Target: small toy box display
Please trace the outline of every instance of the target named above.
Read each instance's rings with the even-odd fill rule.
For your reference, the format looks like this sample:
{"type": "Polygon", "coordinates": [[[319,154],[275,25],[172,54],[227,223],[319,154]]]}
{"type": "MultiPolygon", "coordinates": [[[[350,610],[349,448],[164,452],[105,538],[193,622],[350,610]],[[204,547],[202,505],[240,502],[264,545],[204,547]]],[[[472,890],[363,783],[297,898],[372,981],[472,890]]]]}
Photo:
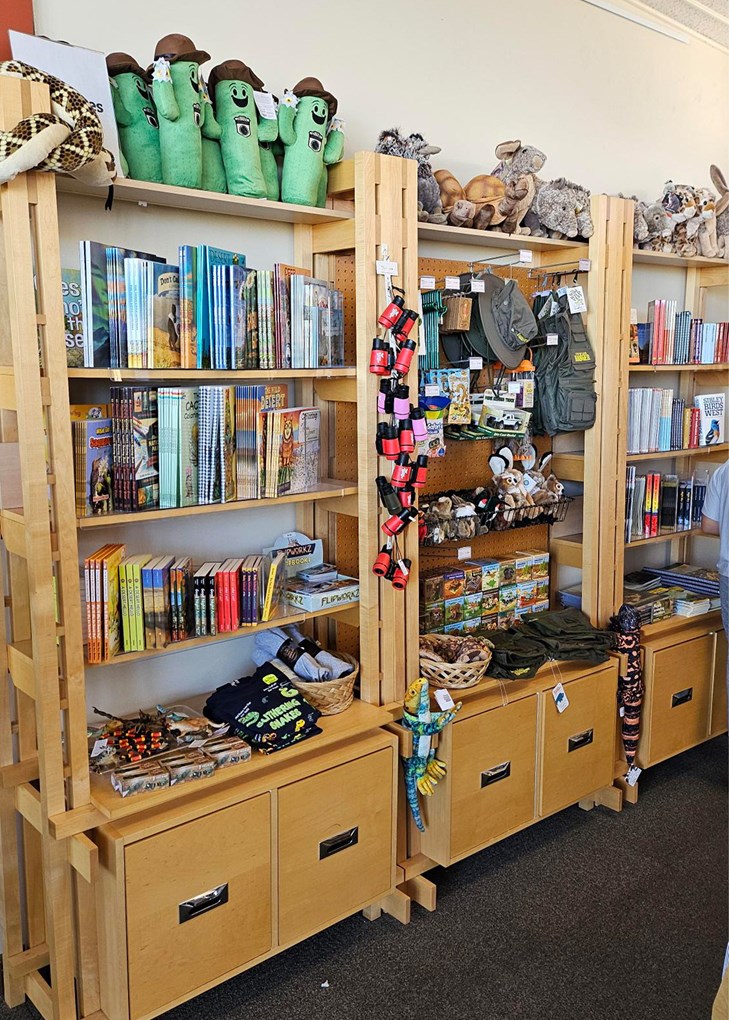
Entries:
{"type": "Polygon", "coordinates": [[[278,550],[284,550],[285,589],[284,598],[286,605],[308,612],[312,612],[340,605],[358,602],[360,593],[359,580],[339,573],[334,565],[324,563],[322,539],[312,539],[299,532],[289,532],[280,536],[271,548],[263,549],[264,554],[270,554],[278,550]]]}

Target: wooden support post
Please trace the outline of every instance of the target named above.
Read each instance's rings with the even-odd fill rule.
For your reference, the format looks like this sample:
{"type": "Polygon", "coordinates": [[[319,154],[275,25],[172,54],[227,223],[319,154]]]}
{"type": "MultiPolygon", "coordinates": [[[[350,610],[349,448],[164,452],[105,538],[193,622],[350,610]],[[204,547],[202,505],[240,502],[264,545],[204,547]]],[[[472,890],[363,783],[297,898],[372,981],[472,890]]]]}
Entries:
{"type": "Polygon", "coordinates": [[[621,790],[615,786],[609,786],[601,789],[590,794],[578,802],[578,806],[584,810],[591,810],[596,806],[604,806],[616,812],[622,811],[622,801],[623,799],[621,790]]]}
{"type": "Polygon", "coordinates": [[[436,907],[437,893],[437,888],[433,882],[423,876],[419,876],[406,881],[401,888],[412,901],[417,903],[425,909],[431,912],[435,911],[436,907]]]}
{"type": "Polygon", "coordinates": [[[409,896],[398,888],[380,901],[379,905],[384,912],[395,918],[403,924],[408,924],[410,921],[410,912],[411,900],[409,896]]]}

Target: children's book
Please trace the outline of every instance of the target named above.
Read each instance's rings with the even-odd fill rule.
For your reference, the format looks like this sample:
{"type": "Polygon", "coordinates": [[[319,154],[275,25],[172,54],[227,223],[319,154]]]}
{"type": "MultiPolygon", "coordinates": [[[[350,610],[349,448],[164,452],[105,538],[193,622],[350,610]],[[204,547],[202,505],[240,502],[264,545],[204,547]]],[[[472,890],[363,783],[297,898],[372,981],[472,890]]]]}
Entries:
{"type": "Polygon", "coordinates": [[[276,615],[284,594],[286,583],[286,552],[282,549],[274,551],[268,558],[266,588],[263,609],[261,617],[262,621],[269,621],[276,615]]]}
{"type": "Polygon", "coordinates": [[[153,262],[149,264],[148,331],[147,339],[148,351],[148,368],[181,368],[179,266],[153,262]]]}
{"type": "Polygon", "coordinates": [[[132,421],[134,458],[132,502],[134,510],[144,510],[157,509],[159,505],[159,468],[157,390],[151,387],[133,390],[132,421]]]}
{"type": "Polygon", "coordinates": [[[196,282],[197,248],[190,245],[180,245],[178,254],[179,264],[180,330],[180,344],[181,368],[197,368],[197,326],[195,314],[196,282]]]}
{"type": "Polygon", "coordinates": [[[84,367],[84,359],[83,311],[81,289],[81,275],[79,269],[62,269],[62,292],[66,349],[67,367],[72,368],[84,367]]]}
{"type": "Polygon", "coordinates": [[[76,511],[78,516],[104,515],[113,512],[112,477],[113,466],[112,453],[112,424],[110,418],[72,420],[76,477],[76,511]]]}
{"type": "Polygon", "coordinates": [[[197,329],[197,368],[212,368],[211,362],[214,321],[212,267],[216,265],[246,265],[245,255],[206,245],[199,245],[197,249],[197,273],[196,280],[195,313],[197,329]]]}

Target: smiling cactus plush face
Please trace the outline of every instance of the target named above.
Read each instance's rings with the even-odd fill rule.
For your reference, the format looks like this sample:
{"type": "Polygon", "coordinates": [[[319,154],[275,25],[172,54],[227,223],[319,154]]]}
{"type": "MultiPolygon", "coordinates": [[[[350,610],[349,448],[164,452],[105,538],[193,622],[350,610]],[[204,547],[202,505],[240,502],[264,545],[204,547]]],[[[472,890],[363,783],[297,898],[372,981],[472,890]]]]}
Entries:
{"type": "Polygon", "coordinates": [[[273,101],[271,107],[274,117],[260,115],[254,93],[263,91],[264,83],[246,64],[238,60],[230,60],[218,65],[211,71],[209,82],[217,119],[222,131],[221,145],[229,192],[238,195],[257,198],[269,198],[266,176],[262,170],[260,144],[271,144],[278,136],[278,126],[273,101]]]}
{"type": "Polygon", "coordinates": [[[107,56],[107,67],[110,80],[114,110],[118,128],[121,151],[126,163],[125,172],[135,179],[156,182],[162,182],[161,160],[158,121],[147,73],[128,53],[116,52],[107,56]]]}
{"type": "Polygon", "coordinates": [[[159,120],[162,177],[165,184],[199,189],[202,185],[202,128],[204,116],[199,86],[199,65],[209,59],[209,54],[195,49],[194,42],[184,35],[172,34],[161,39],[157,44],[152,72],[152,89],[159,120]]]}
{"type": "Polygon", "coordinates": [[[278,119],[280,137],[285,147],[281,193],[282,201],[310,206],[323,205],[326,199],[327,183],[327,167],[339,161],[342,157],[344,144],[343,127],[334,117],[337,107],[337,99],[325,90],[318,79],[309,77],[303,79],[290,91],[285,92],[280,105],[278,119]]]}

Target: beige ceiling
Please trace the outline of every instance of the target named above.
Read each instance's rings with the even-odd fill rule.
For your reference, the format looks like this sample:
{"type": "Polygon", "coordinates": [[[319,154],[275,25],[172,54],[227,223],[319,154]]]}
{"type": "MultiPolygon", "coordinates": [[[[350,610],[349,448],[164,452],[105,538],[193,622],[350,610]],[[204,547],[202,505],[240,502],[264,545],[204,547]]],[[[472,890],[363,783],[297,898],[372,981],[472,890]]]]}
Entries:
{"type": "Polygon", "coordinates": [[[724,47],[729,48],[729,0],[642,0],[642,4],[676,23],[697,33],[724,47]]]}

